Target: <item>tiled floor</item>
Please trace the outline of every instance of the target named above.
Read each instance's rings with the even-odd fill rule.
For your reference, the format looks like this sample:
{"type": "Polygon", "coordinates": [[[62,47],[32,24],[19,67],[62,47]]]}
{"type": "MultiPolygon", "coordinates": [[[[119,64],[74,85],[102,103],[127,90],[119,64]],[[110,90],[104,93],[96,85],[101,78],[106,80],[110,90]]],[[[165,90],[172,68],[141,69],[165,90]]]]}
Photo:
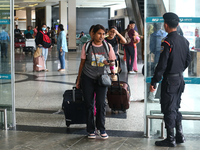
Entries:
{"type": "MultiPolygon", "coordinates": [[[[106,119],[106,128],[110,138],[107,140],[103,140],[98,137],[94,140],[88,140],[86,136],[85,125],[72,125],[68,128],[66,128],[64,114],[60,112],[62,101],[62,96],[65,90],[71,89],[74,85],[77,74],[80,61],[80,52],[70,52],[66,54],[66,72],[62,73],[56,72],[59,67],[58,55],[54,46],[54,49],[49,51],[49,55],[47,63],[48,72],[32,72],[32,58],[30,54],[26,56],[20,52],[16,52],[16,60],[15,64],[16,68],[16,82],[15,86],[16,102],[16,117],[17,125],[16,129],[5,131],[0,129],[0,149],[9,150],[47,150],[60,150],[64,149],[79,150],[130,150],[167,150],[171,149],[190,150],[197,150],[198,149],[199,136],[187,136],[187,142],[174,148],[163,148],[155,147],[154,143],[158,136],[157,135],[148,139],[144,137],[143,130],[144,132],[144,103],[139,100],[144,99],[144,79],[141,73],[142,64],[138,64],[139,70],[138,74],[128,75],[128,82],[131,88],[131,94],[132,92],[131,100],[132,100],[130,108],[126,113],[120,112],[113,115],[107,106],[106,119]]],[[[120,78],[126,81],[126,76],[120,78]]]]}

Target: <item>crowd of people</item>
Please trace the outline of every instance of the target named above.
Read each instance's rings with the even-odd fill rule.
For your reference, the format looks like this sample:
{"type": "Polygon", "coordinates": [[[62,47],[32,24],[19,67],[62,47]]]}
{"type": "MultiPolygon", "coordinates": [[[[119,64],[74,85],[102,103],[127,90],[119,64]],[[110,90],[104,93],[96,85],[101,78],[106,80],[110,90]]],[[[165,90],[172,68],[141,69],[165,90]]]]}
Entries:
{"type": "MultiPolygon", "coordinates": [[[[18,25],[15,26],[15,28],[14,32],[15,38],[21,38],[25,37],[27,39],[35,38],[35,42],[38,47],[42,49],[42,55],[44,58],[44,71],[49,71],[46,66],[46,62],[48,55],[48,49],[53,47],[56,42],[57,44],[57,49],[61,66],[61,68],[57,70],[60,71],[65,71],[65,52],[68,52],[67,45],[66,34],[65,32],[62,24],[59,24],[57,32],[55,27],[53,27],[52,26],[51,31],[49,27],[47,27],[45,23],[43,23],[40,30],[39,31],[38,26],[34,26],[36,27],[32,30],[32,27],[30,26],[27,27],[27,30],[24,31],[24,36],[22,33],[20,29],[18,29],[18,25]],[[47,47],[47,46],[45,47],[44,43],[45,43],[44,39],[49,40],[47,39],[51,40],[51,45],[47,47]]],[[[4,54],[4,53],[2,53],[2,58],[4,54]]],[[[6,56],[7,58],[7,56],[5,53],[6,56]]],[[[5,51],[6,53],[6,50],[5,51]]]]}

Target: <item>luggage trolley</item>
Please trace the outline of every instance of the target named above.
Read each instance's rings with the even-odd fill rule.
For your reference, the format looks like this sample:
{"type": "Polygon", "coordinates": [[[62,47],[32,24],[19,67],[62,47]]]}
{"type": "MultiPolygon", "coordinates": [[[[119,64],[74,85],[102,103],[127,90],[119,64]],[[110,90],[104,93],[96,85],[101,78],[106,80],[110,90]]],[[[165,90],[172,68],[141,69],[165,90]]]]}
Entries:
{"type": "Polygon", "coordinates": [[[24,51],[27,56],[30,51],[32,56],[33,54],[36,49],[35,39],[26,39],[25,43],[25,47],[23,47],[23,53],[24,51]]]}

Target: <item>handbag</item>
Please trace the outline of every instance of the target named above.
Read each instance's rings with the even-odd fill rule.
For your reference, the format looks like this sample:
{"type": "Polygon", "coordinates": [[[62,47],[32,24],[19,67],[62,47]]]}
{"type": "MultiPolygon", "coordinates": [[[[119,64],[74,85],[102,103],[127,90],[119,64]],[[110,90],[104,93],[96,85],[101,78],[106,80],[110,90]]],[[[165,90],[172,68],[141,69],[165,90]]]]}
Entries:
{"type": "Polygon", "coordinates": [[[36,58],[42,55],[42,48],[38,47],[37,48],[34,54],[34,58],[36,58]]]}
{"type": "MultiPolygon", "coordinates": [[[[111,78],[109,78],[111,77],[107,75],[109,74],[102,74],[104,75],[99,75],[97,81],[98,79],[98,84],[101,86],[107,87],[111,86],[112,82],[111,78]]],[[[97,61],[96,56],[92,45],[92,48],[94,55],[96,63],[97,68],[97,72],[98,70],[97,61]]]]}
{"type": "Polygon", "coordinates": [[[104,86],[107,87],[111,86],[112,81],[111,80],[110,76],[103,74],[105,75],[100,75],[98,78],[98,83],[100,86],[104,86]]]}

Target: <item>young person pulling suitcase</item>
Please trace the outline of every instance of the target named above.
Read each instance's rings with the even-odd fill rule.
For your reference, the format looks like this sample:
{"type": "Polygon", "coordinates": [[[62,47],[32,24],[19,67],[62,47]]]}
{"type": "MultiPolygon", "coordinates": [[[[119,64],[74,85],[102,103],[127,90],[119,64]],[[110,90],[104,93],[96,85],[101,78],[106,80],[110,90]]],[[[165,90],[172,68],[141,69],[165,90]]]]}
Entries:
{"type": "MultiPolygon", "coordinates": [[[[114,66],[114,60],[116,59],[115,54],[111,45],[105,42],[104,43],[105,32],[105,28],[101,25],[96,25],[93,29],[93,40],[90,45],[89,49],[86,53],[86,44],[83,46],[81,56],[81,61],[80,65],[79,70],[76,87],[80,89],[80,83],[82,87],[83,95],[86,107],[86,122],[87,126],[88,138],[96,138],[95,128],[94,115],[94,91],[96,94],[96,106],[97,110],[96,119],[96,127],[101,138],[105,139],[109,138],[105,130],[105,110],[106,104],[105,100],[107,89],[108,88],[104,86],[100,86],[98,82],[99,75],[105,74],[104,73],[105,69],[110,66],[114,66]],[[109,45],[109,51],[108,53],[106,47],[105,49],[105,44],[109,45]],[[81,76],[81,81],[80,79],[81,76]]],[[[114,73],[114,69],[110,71],[114,73]]]]}

